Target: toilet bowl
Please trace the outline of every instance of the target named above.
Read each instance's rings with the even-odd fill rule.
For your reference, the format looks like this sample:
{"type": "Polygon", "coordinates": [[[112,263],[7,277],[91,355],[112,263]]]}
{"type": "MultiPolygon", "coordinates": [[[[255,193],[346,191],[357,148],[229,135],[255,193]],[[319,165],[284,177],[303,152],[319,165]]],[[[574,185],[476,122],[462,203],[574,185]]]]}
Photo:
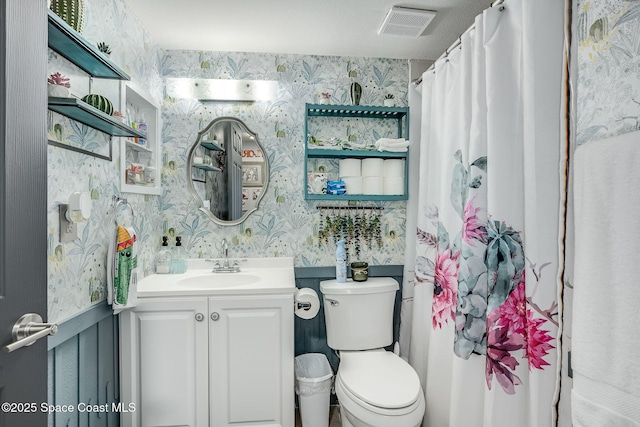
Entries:
{"type": "Polygon", "coordinates": [[[425,411],[425,400],[417,374],[409,364],[395,354],[382,349],[393,343],[393,317],[395,296],[399,286],[398,281],[388,277],[374,277],[364,282],[338,283],[335,279],[319,283],[323,298],[328,346],[338,352],[340,360],[335,382],[335,389],[341,409],[343,427],[416,427],[420,425],[425,411]]]}
{"type": "Polygon", "coordinates": [[[406,362],[394,354],[381,349],[377,350],[346,352],[340,352],[341,361],[335,383],[335,390],[341,407],[342,427],[416,427],[421,424],[425,409],[425,401],[417,374],[406,362]]]}

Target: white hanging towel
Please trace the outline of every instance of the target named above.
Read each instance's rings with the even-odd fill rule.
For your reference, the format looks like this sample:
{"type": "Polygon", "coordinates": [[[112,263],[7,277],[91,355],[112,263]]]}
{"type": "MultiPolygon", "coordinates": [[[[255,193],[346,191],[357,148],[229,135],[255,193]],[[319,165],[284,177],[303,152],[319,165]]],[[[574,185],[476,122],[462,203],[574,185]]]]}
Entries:
{"type": "Polygon", "coordinates": [[[108,303],[111,304],[115,315],[125,309],[135,307],[137,303],[137,283],[138,279],[137,238],[133,228],[116,225],[115,237],[111,242],[109,253],[107,270],[108,274],[108,303]]]}
{"type": "Polygon", "coordinates": [[[586,143],[576,149],[574,166],[575,214],[575,267],[573,313],[572,360],[574,376],[572,395],[572,416],[574,426],[640,426],[640,341],[635,333],[640,322],[640,282],[637,265],[640,252],[640,131],[603,140],[586,143]]]}

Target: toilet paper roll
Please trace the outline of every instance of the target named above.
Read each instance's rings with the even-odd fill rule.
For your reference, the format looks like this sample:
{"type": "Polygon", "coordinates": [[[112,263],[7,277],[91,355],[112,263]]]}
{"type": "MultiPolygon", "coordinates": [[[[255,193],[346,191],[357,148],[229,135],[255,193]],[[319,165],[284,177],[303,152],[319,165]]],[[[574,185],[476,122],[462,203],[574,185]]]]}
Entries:
{"type": "Polygon", "coordinates": [[[360,177],[346,177],[342,179],[345,183],[346,189],[346,194],[362,194],[363,188],[363,179],[360,177]]]}
{"type": "Polygon", "coordinates": [[[339,176],[342,180],[343,177],[356,177],[361,176],[361,159],[341,159],[339,162],[339,176]]]}
{"type": "Polygon", "coordinates": [[[384,160],[384,164],[383,168],[384,172],[384,177],[404,177],[404,160],[400,159],[388,159],[384,160]]]}
{"type": "Polygon", "coordinates": [[[295,297],[295,307],[294,311],[295,315],[303,319],[311,319],[315,317],[319,311],[320,305],[319,299],[317,293],[313,289],[309,288],[302,288],[296,290],[295,297]],[[311,306],[309,307],[300,306],[308,303],[311,306]]]}
{"type": "Polygon", "coordinates": [[[383,185],[384,195],[404,195],[404,177],[385,177],[383,185]]]}
{"type": "Polygon", "coordinates": [[[362,177],[378,177],[383,176],[384,160],[385,159],[377,158],[362,159],[362,177]]]}
{"type": "Polygon", "coordinates": [[[363,180],[363,194],[376,195],[383,195],[383,177],[364,177],[363,180]]]}

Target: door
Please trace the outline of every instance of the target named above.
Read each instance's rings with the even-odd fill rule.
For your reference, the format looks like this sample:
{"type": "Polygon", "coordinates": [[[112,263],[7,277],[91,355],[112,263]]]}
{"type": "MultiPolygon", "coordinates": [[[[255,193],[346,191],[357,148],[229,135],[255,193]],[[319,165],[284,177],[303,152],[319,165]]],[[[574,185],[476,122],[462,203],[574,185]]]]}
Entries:
{"type": "Polygon", "coordinates": [[[209,338],[210,370],[210,426],[221,427],[229,426],[244,427],[251,426],[294,427],[293,326],[293,295],[255,296],[211,297],[209,301],[210,317],[209,338]]]}
{"type": "Polygon", "coordinates": [[[228,190],[230,215],[229,219],[234,221],[239,219],[242,215],[242,140],[242,129],[235,123],[231,125],[231,150],[229,150],[229,159],[228,166],[231,172],[229,176],[230,181],[228,190]]]}
{"type": "MultiPolygon", "coordinates": [[[[11,342],[11,331],[16,320],[26,313],[36,313],[46,319],[47,311],[46,289],[47,279],[47,152],[46,125],[47,19],[45,1],[3,0],[0,4],[0,130],[0,339],[0,348],[11,342]]],[[[3,405],[0,411],[0,426],[46,426],[47,414],[41,410],[40,404],[47,402],[47,344],[45,338],[28,347],[24,347],[9,353],[0,352],[0,401],[3,405]]]]}
{"type": "Polygon", "coordinates": [[[121,364],[121,402],[133,402],[136,409],[122,414],[122,427],[151,427],[180,426],[197,427],[207,425],[208,415],[208,322],[206,297],[194,298],[172,298],[140,299],[137,307],[120,313],[121,364]]]}

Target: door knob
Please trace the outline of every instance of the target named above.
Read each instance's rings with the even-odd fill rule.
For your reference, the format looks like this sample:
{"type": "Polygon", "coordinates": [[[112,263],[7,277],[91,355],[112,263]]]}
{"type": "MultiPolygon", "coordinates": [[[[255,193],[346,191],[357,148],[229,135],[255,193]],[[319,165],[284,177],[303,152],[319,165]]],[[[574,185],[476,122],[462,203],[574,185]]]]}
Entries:
{"type": "Polygon", "coordinates": [[[214,311],[211,315],[211,319],[214,321],[215,321],[219,320],[220,316],[219,313],[215,312],[214,311]]]}
{"type": "Polygon", "coordinates": [[[57,332],[58,324],[42,323],[42,318],[40,315],[33,313],[27,313],[20,317],[13,326],[12,333],[12,342],[1,349],[5,353],[9,353],[25,346],[29,346],[39,339],[49,335],[53,335],[57,332]]]}

